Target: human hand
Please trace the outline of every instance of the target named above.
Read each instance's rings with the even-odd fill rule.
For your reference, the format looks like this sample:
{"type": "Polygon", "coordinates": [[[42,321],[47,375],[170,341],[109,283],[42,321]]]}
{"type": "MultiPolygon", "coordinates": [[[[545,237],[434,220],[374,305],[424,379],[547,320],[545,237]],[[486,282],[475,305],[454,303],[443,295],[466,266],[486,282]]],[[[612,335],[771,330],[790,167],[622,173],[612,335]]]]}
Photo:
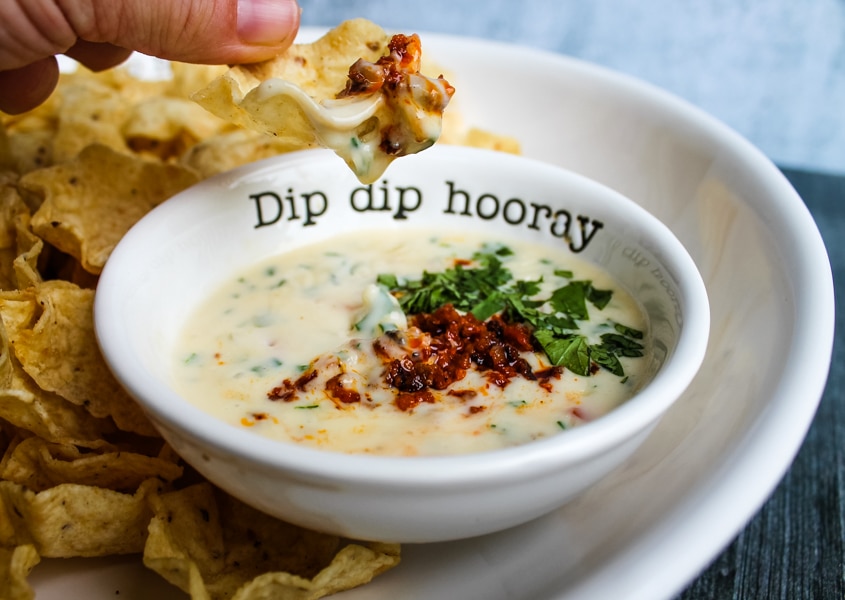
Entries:
{"type": "Polygon", "coordinates": [[[170,60],[206,64],[228,64],[254,62],[271,58],[291,45],[299,26],[300,11],[296,0],[0,0],[0,111],[15,114],[31,109],[45,101],[57,84],[59,73],[56,54],[65,54],[98,72],[121,63],[134,51],[170,60]]]}

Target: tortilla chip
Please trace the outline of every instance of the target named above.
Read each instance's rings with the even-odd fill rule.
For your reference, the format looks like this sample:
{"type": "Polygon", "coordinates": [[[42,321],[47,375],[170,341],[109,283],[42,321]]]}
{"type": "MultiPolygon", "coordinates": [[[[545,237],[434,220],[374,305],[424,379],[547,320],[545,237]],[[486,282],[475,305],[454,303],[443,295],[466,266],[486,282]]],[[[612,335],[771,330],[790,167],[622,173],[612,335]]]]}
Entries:
{"type": "Polygon", "coordinates": [[[141,552],[144,546],[150,514],[147,497],[158,490],[162,484],[156,480],[148,480],[133,494],[126,494],[96,487],[73,484],[62,484],[38,493],[12,482],[0,481],[0,520],[8,525],[0,531],[0,546],[6,547],[32,544],[40,556],[61,558],[106,556],[141,552]]]}
{"type": "Polygon", "coordinates": [[[112,419],[119,429],[144,435],[157,436],[156,431],[137,404],[115,380],[103,358],[96,340],[93,319],[94,292],[64,281],[47,281],[20,294],[19,298],[28,300],[31,304],[31,318],[7,326],[8,334],[15,356],[23,369],[42,390],[57,394],[72,403],[83,407],[95,417],[112,419]]]}
{"type": "Polygon", "coordinates": [[[166,493],[152,499],[155,515],[150,525],[150,533],[144,552],[144,564],[198,600],[246,599],[273,598],[279,600],[297,600],[314,599],[362,584],[399,562],[398,546],[390,544],[346,545],[337,537],[308,530],[272,518],[238,501],[207,483],[202,483],[174,492],[166,493]]]}
{"type": "MultiPolygon", "coordinates": [[[[79,407],[74,406],[57,395],[40,392],[31,384],[28,389],[16,389],[7,387],[0,390],[0,417],[12,425],[45,439],[59,443],[70,443],[83,447],[97,448],[109,445],[104,439],[106,434],[113,431],[114,427],[110,422],[96,419],[79,407]]],[[[0,356],[0,362],[5,357],[0,356]]]]}
{"type": "Polygon", "coordinates": [[[34,318],[34,305],[31,299],[25,295],[21,298],[21,292],[0,292],[0,418],[17,428],[25,430],[46,440],[58,443],[69,443],[90,448],[108,445],[104,437],[116,431],[111,419],[100,419],[93,416],[82,407],[72,404],[57,394],[40,389],[22,368],[10,346],[7,330],[17,331],[34,318]]]}
{"type": "Polygon", "coordinates": [[[241,587],[231,600],[259,600],[263,599],[298,600],[314,600],[368,583],[375,576],[397,565],[399,561],[399,546],[394,544],[364,543],[347,545],[335,557],[331,563],[310,580],[305,579],[289,573],[273,572],[264,573],[241,587]]]}
{"type": "Polygon", "coordinates": [[[521,147],[519,141],[512,137],[497,134],[477,128],[469,128],[463,141],[463,145],[474,147],[487,149],[515,154],[521,154],[521,147]]]}
{"type": "Polygon", "coordinates": [[[198,173],[201,178],[206,178],[251,162],[301,149],[275,136],[269,136],[250,130],[238,129],[214,136],[193,146],[190,150],[183,155],[180,162],[198,173]]]}
{"type": "Polygon", "coordinates": [[[9,138],[5,125],[0,121],[0,171],[12,170],[13,160],[9,138]]]}
{"type": "Polygon", "coordinates": [[[9,133],[8,138],[9,156],[5,162],[5,167],[21,175],[53,164],[53,144],[54,130],[40,129],[36,130],[9,133]]]}
{"type": "Polygon", "coordinates": [[[14,185],[17,180],[17,175],[7,171],[0,171],[0,289],[14,289],[17,284],[14,272],[14,261],[18,254],[18,240],[17,223],[20,216],[29,216],[29,210],[18,193],[14,185]]]}
{"type": "Polygon", "coordinates": [[[36,564],[40,561],[40,557],[32,544],[26,544],[12,548],[6,548],[0,547],[0,598],[7,600],[32,600],[35,596],[34,592],[27,582],[27,577],[36,564]]]}
{"type": "Polygon", "coordinates": [[[287,145],[301,149],[318,146],[318,142],[309,119],[299,104],[288,95],[276,95],[269,102],[254,89],[268,79],[281,79],[295,84],[318,102],[334,98],[345,86],[350,66],[360,58],[373,62],[386,53],[389,36],[378,26],[364,19],[354,19],[343,23],[313,43],[294,45],[274,59],[260,63],[236,66],[193,95],[193,99],[210,112],[234,124],[277,136],[287,145]]]}
{"type": "Polygon", "coordinates": [[[134,491],[147,479],[157,478],[170,483],[182,476],[183,468],[168,456],[148,456],[136,452],[118,451],[94,452],[89,451],[83,452],[74,445],[49,443],[40,438],[30,437],[22,440],[12,446],[0,464],[0,478],[23,485],[29,489],[37,492],[65,483],[72,483],[125,492],[134,491]]]}
{"type": "Polygon", "coordinates": [[[129,150],[118,126],[112,123],[74,118],[75,119],[63,119],[60,123],[52,142],[52,158],[55,165],[75,158],[83,149],[92,144],[99,144],[110,148],[116,151],[128,154],[129,150]]]}
{"type": "Polygon", "coordinates": [[[170,62],[172,77],[168,83],[165,93],[169,96],[177,98],[189,99],[193,93],[205,87],[215,79],[225,73],[229,68],[224,65],[202,65],[178,62],[170,62]]]}
{"type": "Polygon", "coordinates": [[[165,71],[169,70],[167,64],[160,64],[160,61],[156,61],[156,66],[162,66],[161,77],[138,77],[129,67],[109,69],[104,71],[94,72],[82,66],[68,76],[69,82],[76,82],[80,80],[91,80],[110,87],[112,96],[120,100],[125,107],[130,107],[148,98],[157,97],[167,94],[171,84],[165,77],[165,71]]]}
{"type": "Polygon", "coordinates": [[[178,157],[199,141],[214,135],[223,129],[229,127],[225,122],[211,114],[195,103],[187,99],[168,97],[157,97],[148,99],[132,107],[122,130],[122,134],[134,152],[154,156],[164,161],[178,157]]]}
{"type": "Polygon", "coordinates": [[[29,173],[20,179],[19,188],[27,195],[43,199],[31,222],[32,230],[47,242],[77,259],[86,271],[99,275],[112,249],[133,224],[151,209],[173,195],[198,181],[197,175],[182,166],[161,164],[122,154],[97,143],[84,149],[77,158],[62,164],[29,173]]]}
{"type": "Polygon", "coordinates": [[[13,262],[14,279],[18,289],[22,289],[39,284],[44,280],[39,270],[39,261],[45,248],[43,240],[31,232],[29,227],[30,217],[27,213],[18,215],[13,221],[17,235],[17,254],[13,262]]]}

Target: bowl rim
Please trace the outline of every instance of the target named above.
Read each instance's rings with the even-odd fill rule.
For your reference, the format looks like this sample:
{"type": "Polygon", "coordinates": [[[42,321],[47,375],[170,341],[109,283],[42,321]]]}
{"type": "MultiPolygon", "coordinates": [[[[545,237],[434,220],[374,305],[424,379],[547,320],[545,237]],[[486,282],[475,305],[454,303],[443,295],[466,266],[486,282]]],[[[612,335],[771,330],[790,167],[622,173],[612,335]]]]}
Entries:
{"type": "Polygon", "coordinates": [[[532,158],[476,148],[438,145],[422,153],[422,159],[443,155],[454,160],[481,159],[524,165],[542,173],[563,174],[588,186],[614,202],[627,204],[626,209],[655,233],[656,247],[665,249],[662,258],[667,270],[675,275],[685,316],[676,348],[650,382],[622,404],[600,418],[558,435],[502,449],[455,455],[401,457],[342,453],[277,441],[236,428],[190,404],[162,382],[140,376],[125,355],[127,346],[120,334],[125,333],[120,314],[121,262],[131,259],[147,228],[176,204],[202,194],[203,190],[225,186],[270,168],[281,169],[335,156],[328,150],[301,150],[257,161],[211,177],[173,196],[143,217],[118,243],[101,273],[94,301],[95,334],[107,364],[118,381],[151,417],[154,423],[230,457],[235,455],[260,470],[276,472],[282,470],[298,478],[387,487],[442,487],[475,488],[529,479],[603,453],[656,422],[692,381],[705,357],[710,326],[710,314],[706,287],[693,259],[671,230],[643,207],[614,190],[571,170],[532,158]]]}

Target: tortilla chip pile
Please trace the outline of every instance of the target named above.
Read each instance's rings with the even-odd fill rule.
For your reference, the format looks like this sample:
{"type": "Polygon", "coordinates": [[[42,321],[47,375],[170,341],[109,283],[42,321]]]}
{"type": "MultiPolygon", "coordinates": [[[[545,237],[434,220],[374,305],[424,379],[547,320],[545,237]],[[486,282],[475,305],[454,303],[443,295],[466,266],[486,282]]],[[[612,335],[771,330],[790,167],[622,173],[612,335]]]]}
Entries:
{"type": "MultiPolygon", "coordinates": [[[[301,148],[303,144],[243,129],[211,114],[188,98],[228,69],[172,64],[172,78],[154,81],[137,80],[124,68],[97,74],[82,70],[62,75],[57,91],[45,104],[21,116],[0,115],[0,471],[0,599],[28,599],[35,595],[26,578],[42,557],[54,558],[141,554],[145,565],[196,599],[312,599],[362,584],[400,562],[397,544],[358,543],[303,529],[268,517],[235,500],[201,478],[172,451],[109,372],[95,341],[92,310],[96,280],[116,243],[138,219],[167,198],[206,177],[258,159],[301,148]]],[[[453,141],[515,150],[510,140],[475,130],[465,130],[454,120],[443,136],[453,141]]],[[[356,31],[371,32],[370,23],[342,27],[347,44],[356,31]]],[[[358,58],[354,43],[343,61],[349,66],[358,58]]],[[[336,47],[332,32],[320,44],[336,47]]]]}

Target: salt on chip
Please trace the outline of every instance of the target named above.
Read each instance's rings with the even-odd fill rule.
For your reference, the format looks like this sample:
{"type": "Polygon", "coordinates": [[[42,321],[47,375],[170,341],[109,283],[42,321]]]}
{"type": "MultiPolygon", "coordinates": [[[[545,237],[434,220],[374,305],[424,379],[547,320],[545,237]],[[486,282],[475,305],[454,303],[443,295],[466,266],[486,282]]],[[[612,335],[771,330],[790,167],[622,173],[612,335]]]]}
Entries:
{"type": "Polygon", "coordinates": [[[346,545],[337,537],[308,530],[272,518],[236,500],[206,482],[153,498],[154,515],[144,553],[144,563],[172,583],[190,594],[194,600],[205,599],[218,600],[233,598],[240,599],[273,598],[279,600],[297,600],[314,599],[362,584],[399,562],[398,545],[377,543],[370,547],[353,544],[346,545]]]}
{"type": "Polygon", "coordinates": [[[7,526],[0,530],[0,545],[5,547],[32,544],[41,557],[92,557],[136,553],[142,551],[147,535],[147,525],[150,519],[149,496],[157,491],[161,484],[156,480],[147,480],[133,493],[129,494],[91,486],[72,484],[62,484],[37,493],[13,482],[0,481],[0,521],[5,521],[7,526]]]}
{"type": "Polygon", "coordinates": [[[94,292],[64,281],[46,281],[21,295],[29,298],[32,304],[32,317],[26,321],[6,328],[16,357],[23,369],[41,389],[57,394],[74,404],[82,406],[95,417],[112,418],[119,429],[143,435],[157,436],[156,431],[146,417],[139,406],[122,388],[111,373],[103,358],[96,340],[93,319],[94,292]]]}
{"type": "Polygon", "coordinates": [[[27,581],[27,577],[31,571],[40,561],[40,557],[33,544],[25,544],[11,548],[0,547],[0,598],[7,600],[32,600],[36,595],[27,581]]]}
{"type": "Polygon", "coordinates": [[[112,250],[129,228],[150,210],[171,196],[197,182],[197,175],[188,169],[177,165],[164,164],[122,154],[98,144],[86,147],[74,160],[26,174],[19,180],[19,189],[26,195],[41,199],[38,210],[33,214],[31,225],[34,232],[52,245],[77,259],[87,272],[99,274],[112,250]]]}

